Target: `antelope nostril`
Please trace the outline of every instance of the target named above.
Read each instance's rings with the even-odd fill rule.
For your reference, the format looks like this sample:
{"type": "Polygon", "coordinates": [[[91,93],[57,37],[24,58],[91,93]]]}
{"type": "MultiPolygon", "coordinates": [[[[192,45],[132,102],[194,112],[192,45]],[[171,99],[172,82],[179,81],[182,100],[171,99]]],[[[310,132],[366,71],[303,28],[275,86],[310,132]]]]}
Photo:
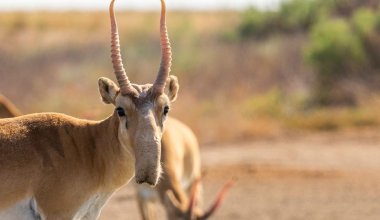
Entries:
{"type": "Polygon", "coordinates": [[[142,176],[137,176],[136,179],[136,183],[141,184],[146,183],[144,182],[148,182],[148,176],[146,175],[140,175],[142,176]]]}
{"type": "Polygon", "coordinates": [[[142,178],[138,179],[136,177],[136,183],[140,184],[144,184],[142,183],[146,182],[146,178],[142,178]]]}
{"type": "Polygon", "coordinates": [[[157,175],[152,175],[154,176],[149,176],[151,177],[147,179],[147,183],[151,186],[155,186],[159,183],[158,182],[159,179],[157,175]]]}
{"type": "Polygon", "coordinates": [[[151,186],[156,186],[157,184],[157,182],[155,178],[151,178],[147,175],[145,176],[136,177],[135,180],[137,184],[141,184],[146,183],[150,185],[151,186]]]}
{"type": "Polygon", "coordinates": [[[151,181],[146,182],[151,186],[156,186],[156,183],[151,181]]]}

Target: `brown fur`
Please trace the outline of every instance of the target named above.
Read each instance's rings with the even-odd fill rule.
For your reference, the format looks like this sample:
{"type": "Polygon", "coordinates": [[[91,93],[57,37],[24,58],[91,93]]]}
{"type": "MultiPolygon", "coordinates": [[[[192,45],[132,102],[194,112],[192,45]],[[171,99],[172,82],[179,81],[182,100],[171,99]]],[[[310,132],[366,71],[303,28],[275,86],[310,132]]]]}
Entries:
{"type": "Polygon", "coordinates": [[[94,122],[76,119],[62,114],[49,113],[28,115],[12,119],[6,119],[0,120],[0,166],[1,170],[0,177],[3,180],[0,185],[0,210],[26,197],[34,197],[40,209],[48,219],[53,219],[59,216],[73,216],[78,207],[94,192],[105,191],[111,192],[125,184],[133,173],[130,165],[131,157],[119,143],[117,136],[119,122],[115,114],[103,121],[94,122]]]}

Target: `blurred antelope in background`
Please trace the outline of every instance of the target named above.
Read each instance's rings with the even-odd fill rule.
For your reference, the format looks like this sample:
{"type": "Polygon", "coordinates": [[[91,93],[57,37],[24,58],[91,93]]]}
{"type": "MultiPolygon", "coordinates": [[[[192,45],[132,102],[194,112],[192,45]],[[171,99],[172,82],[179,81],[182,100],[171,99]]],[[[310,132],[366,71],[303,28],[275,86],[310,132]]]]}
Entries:
{"type": "Polygon", "coordinates": [[[229,182],[219,194],[214,202],[206,212],[201,211],[202,200],[201,168],[199,146],[197,140],[190,128],[176,119],[169,118],[162,138],[162,153],[163,175],[158,185],[154,189],[145,185],[137,185],[137,197],[141,215],[143,220],[156,220],[156,204],[159,199],[164,206],[168,219],[173,220],[197,220],[206,219],[211,216],[220,205],[228,189],[233,185],[233,181],[229,182]]]}
{"type": "Polygon", "coordinates": [[[166,28],[165,15],[165,2],[161,0],[162,10],[160,23],[162,56],[158,76],[153,84],[137,85],[130,82],[123,67],[120,50],[118,31],[113,8],[115,0],[111,0],[110,11],[112,32],[111,39],[112,62],[118,85],[106,78],[99,78],[99,89],[103,102],[116,106],[113,114],[103,121],[95,121],[83,120],[56,113],[44,113],[21,116],[16,118],[0,119],[0,219],[46,219],[50,220],[71,219],[96,219],[99,215],[101,209],[110,196],[119,188],[130,180],[135,175],[136,183],[146,183],[153,186],[157,184],[161,171],[160,159],[161,155],[161,140],[164,126],[171,103],[176,99],[179,85],[175,76],[169,76],[171,63],[171,50],[166,28]],[[169,92],[164,92],[167,83],[169,92]]]}

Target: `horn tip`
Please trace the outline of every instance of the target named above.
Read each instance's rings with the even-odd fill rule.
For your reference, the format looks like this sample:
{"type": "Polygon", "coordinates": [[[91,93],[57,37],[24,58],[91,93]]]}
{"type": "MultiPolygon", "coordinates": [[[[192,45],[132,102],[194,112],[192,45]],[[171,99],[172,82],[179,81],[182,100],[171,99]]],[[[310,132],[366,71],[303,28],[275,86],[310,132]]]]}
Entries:
{"type": "Polygon", "coordinates": [[[110,5],[110,9],[113,9],[113,7],[115,0],[111,0],[110,5]]]}

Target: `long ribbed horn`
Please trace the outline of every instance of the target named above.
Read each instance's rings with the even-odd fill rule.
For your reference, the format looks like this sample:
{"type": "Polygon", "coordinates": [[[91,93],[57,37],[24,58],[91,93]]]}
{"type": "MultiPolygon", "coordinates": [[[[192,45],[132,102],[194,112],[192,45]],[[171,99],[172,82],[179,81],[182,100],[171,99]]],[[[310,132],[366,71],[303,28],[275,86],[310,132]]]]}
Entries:
{"type": "Polygon", "coordinates": [[[153,92],[158,94],[162,94],[164,91],[166,83],[166,81],[169,75],[171,66],[172,57],[172,53],[166,25],[166,5],[164,0],[161,0],[161,10],[160,29],[160,33],[161,55],[161,62],[157,78],[156,79],[153,86],[153,92]]]}
{"type": "Polygon", "coordinates": [[[197,216],[197,220],[205,220],[207,219],[219,208],[223,201],[225,196],[229,189],[235,185],[236,181],[237,180],[233,179],[226,184],[218,194],[215,201],[213,203],[209,208],[202,216],[198,217],[197,216]]]}
{"type": "Polygon", "coordinates": [[[199,196],[199,190],[201,182],[201,178],[200,178],[196,180],[195,180],[193,184],[192,185],[190,197],[189,201],[189,205],[188,210],[189,214],[193,220],[193,218],[195,213],[194,212],[197,205],[197,196],[199,196]]]}
{"type": "Polygon", "coordinates": [[[132,87],[131,83],[128,78],[125,70],[123,66],[121,54],[120,49],[119,36],[117,24],[114,11],[114,4],[115,0],[111,0],[110,7],[109,5],[109,10],[111,22],[111,54],[114,72],[120,87],[120,91],[122,95],[131,95],[135,96],[138,95],[137,91],[132,87]]]}

